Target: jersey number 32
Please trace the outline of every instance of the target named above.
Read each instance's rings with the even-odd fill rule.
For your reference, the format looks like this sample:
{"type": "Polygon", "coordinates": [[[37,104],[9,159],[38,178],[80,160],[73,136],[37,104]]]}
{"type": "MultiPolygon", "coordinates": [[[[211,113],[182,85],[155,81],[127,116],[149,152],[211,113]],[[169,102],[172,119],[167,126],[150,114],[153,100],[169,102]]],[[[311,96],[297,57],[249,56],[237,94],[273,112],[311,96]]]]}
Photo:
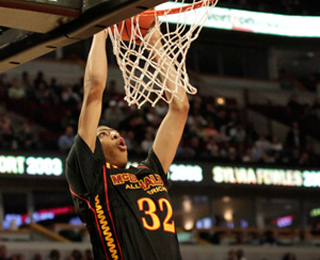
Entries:
{"type": "MultiPolygon", "coordinates": [[[[157,207],[156,202],[149,198],[143,197],[145,198],[141,198],[137,201],[139,209],[139,210],[144,212],[145,215],[150,217],[151,219],[151,223],[148,223],[145,217],[142,217],[142,221],[143,225],[146,229],[154,231],[159,229],[160,227],[161,229],[161,222],[157,214],[156,215],[157,207]],[[147,205],[146,210],[144,206],[144,205],[147,205]]],[[[162,211],[166,210],[166,216],[162,223],[163,229],[164,231],[168,232],[175,233],[175,224],[173,220],[172,219],[173,212],[172,207],[170,203],[167,199],[163,198],[159,198],[157,202],[159,206],[160,211],[162,211]]]]}

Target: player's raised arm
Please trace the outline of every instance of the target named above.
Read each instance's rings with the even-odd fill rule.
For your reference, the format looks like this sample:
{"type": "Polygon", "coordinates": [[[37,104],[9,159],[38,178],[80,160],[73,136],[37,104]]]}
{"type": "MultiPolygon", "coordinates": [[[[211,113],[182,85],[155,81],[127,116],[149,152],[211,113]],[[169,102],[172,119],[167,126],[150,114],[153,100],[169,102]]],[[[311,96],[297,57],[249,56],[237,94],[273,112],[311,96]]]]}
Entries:
{"type": "Polygon", "coordinates": [[[78,126],[78,132],[81,137],[86,143],[92,151],[93,153],[95,149],[96,134],[101,114],[103,93],[106,85],[107,75],[107,58],[105,48],[106,50],[106,42],[107,34],[105,30],[104,30],[94,35],[85,70],[84,81],[84,96],[78,126]]]}
{"type": "MultiPolygon", "coordinates": [[[[168,111],[159,128],[153,145],[153,149],[160,161],[162,165],[164,171],[166,174],[175,156],[178,145],[182,136],[187,119],[189,110],[189,103],[188,98],[185,91],[182,87],[178,87],[178,96],[181,97],[182,101],[174,97],[172,101],[169,103],[169,107],[168,111]]],[[[159,52],[155,55],[155,59],[159,63],[164,74],[168,72],[173,75],[178,74],[174,66],[169,66],[170,62],[170,57],[166,54],[164,49],[159,39],[161,34],[158,28],[153,34],[150,39],[150,43],[154,45],[159,52]]],[[[166,84],[167,87],[172,90],[176,88],[175,83],[167,79],[166,84]]],[[[169,93],[166,93],[168,99],[170,99],[169,93]]]]}

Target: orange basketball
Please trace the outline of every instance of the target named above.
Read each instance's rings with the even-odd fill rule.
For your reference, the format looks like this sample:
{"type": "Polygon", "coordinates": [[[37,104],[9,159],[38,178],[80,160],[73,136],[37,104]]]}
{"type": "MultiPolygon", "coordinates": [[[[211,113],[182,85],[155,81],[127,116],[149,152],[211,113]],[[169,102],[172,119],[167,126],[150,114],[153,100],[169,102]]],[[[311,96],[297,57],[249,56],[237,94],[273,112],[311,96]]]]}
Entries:
{"type": "Polygon", "coordinates": [[[121,39],[125,41],[129,41],[132,33],[135,39],[139,36],[145,36],[145,35],[154,24],[155,17],[153,16],[136,16],[132,19],[130,18],[123,21],[117,24],[118,29],[121,34],[121,39]],[[132,24],[133,21],[133,26],[132,24]],[[136,25],[139,24],[138,26],[136,25]]]}

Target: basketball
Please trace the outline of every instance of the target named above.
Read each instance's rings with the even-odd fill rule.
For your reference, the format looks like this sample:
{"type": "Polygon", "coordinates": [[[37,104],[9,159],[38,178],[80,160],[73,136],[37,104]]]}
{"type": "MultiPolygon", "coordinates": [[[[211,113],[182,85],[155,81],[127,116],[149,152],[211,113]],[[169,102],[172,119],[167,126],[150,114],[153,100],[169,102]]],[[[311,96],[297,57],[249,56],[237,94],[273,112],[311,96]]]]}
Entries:
{"type": "Polygon", "coordinates": [[[123,21],[117,24],[118,29],[121,36],[122,40],[126,41],[130,41],[130,38],[133,33],[134,39],[136,39],[140,36],[141,37],[145,36],[146,34],[149,30],[154,24],[155,17],[153,16],[135,16],[132,18],[130,18],[123,21]]]}

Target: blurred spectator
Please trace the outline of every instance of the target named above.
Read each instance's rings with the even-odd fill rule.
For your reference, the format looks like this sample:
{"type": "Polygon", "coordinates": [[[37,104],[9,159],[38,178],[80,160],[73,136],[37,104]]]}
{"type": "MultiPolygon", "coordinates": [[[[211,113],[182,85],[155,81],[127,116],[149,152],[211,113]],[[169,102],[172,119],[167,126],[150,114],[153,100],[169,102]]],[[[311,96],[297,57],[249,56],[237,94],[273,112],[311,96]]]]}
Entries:
{"type": "Polygon", "coordinates": [[[216,107],[215,107],[213,102],[215,101],[211,100],[207,100],[209,101],[205,103],[205,105],[204,114],[207,121],[212,121],[213,123],[213,120],[216,114],[216,107]]]}
{"type": "Polygon", "coordinates": [[[145,138],[141,143],[141,147],[143,152],[146,153],[150,150],[153,144],[153,142],[154,138],[152,133],[148,132],[147,133],[146,131],[145,138]]]}
{"type": "Polygon", "coordinates": [[[33,89],[33,86],[31,82],[30,83],[29,73],[26,71],[24,71],[21,76],[21,85],[24,90],[25,90],[27,97],[30,97],[32,93],[33,89]]]}
{"type": "Polygon", "coordinates": [[[72,112],[72,110],[68,109],[67,109],[61,120],[61,128],[64,129],[68,126],[72,126],[75,129],[77,129],[78,121],[78,117],[76,120],[75,117],[72,112]]]}
{"type": "Polygon", "coordinates": [[[303,82],[304,85],[309,91],[314,92],[316,91],[317,81],[317,79],[315,73],[309,73],[305,80],[303,82]]]}
{"type": "Polygon", "coordinates": [[[234,147],[229,147],[228,152],[228,161],[232,162],[233,163],[237,163],[237,162],[241,161],[238,155],[238,152],[236,148],[234,147]]]}
{"type": "Polygon", "coordinates": [[[305,137],[303,133],[301,131],[298,122],[293,122],[292,125],[292,127],[287,134],[286,140],[286,144],[291,147],[296,148],[303,148],[305,145],[305,137]]]}
{"type": "Polygon", "coordinates": [[[39,149],[41,145],[40,144],[36,131],[34,131],[29,123],[29,122],[26,121],[21,124],[21,128],[18,131],[16,135],[17,140],[19,149],[26,150],[30,150],[39,149]]]}
{"type": "Polygon", "coordinates": [[[302,104],[298,101],[297,96],[296,94],[292,94],[287,104],[287,107],[289,111],[291,118],[296,119],[300,118],[303,113],[303,108],[302,104]]]}
{"type": "Polygon", "coordinates": [[[250,144],[257,140],[259,136],[256,130],[253,122],[249,122],[249,123],[245,125],[246,138],[245,142],[250,144]]]}
{"type": "Polygon", "coordinates": [[[267,230],[266,232],[265,230],[264,236],[261,240],[261,245],[266,245],[275,246],[280,245],[280,242],[275,238],[274,233],[272,230],[267,230]]]}
{"type": "Polygon", "coordinates": [[[13,150],[17,149],[18,145],[17,141],[16,141],[14,132],[12,126],[8,124],[5,124],[1,126],[0,133],[1,147],[5,149],[11,149],[13,150]]]}
{"type": "Polygon", "coordinates": [[[306,152],[302,152],[300,156],[299,157],[298,161],[298,165],[302,167],[307,167],[311,165],[310,159],[309,158],[309,154],[306,152]]]}
{"type": "Polygon", "coordinates": [[[60,260],[60,255],[61,257],[60,251],[56,250],[58,249],[54,249],[50,251],[49,255],[48,260],[60,260]]]}
{"type": "Polygon", "coordinates": [[[229,149],[231,146],[230,142],[222,142],[224,143],[220,143],[220,159],[225,160],[223,161],[227,161],[229,158],[229,149]]]}
{"type": "Polygon", "coordinates": [[[22,86],[19,79],[15,78],[11,81],[11,83],[8,92],[8,97],[14,100],[18,100],[22,99],[26,97],[26,91],[22,86]]]}
{"type": "Polygon", "coordinates": [[[57,84],[57,82],[56,78],[51,78],[50,83],[48,86],[48,88],[51,93],[51,94],[54,98],[54,102],[55,104],[59,102],[59,99],[58,98],[61,94],[61,86],[60,88],[57,84]]]}
{"type": "Polygon", "coordinates": [[[67,126],[63,135],[60,136],[58,142],[58,146],[60,150],[61,151],[69,151],[74,142],[75,135],[74,130],[72,126],[67,126]]]}
{"type": "Polygon", "coordinates": [[[238,112],[239,111],[233,110],[230,112],[230,116],[229,121],[227,124],[228,128],[229,127],[235,126],[241,122],[238,112]]]}
{"type": "Polygon", "coordinates": [[[35,100],[38,104],[50,104],[51,102],[50,97],[50,93],[48,89],[47,88],[46,84],[41,81],[36,87],[34,92],[34,96],[35,100]]]}
{"type": "Polygon", "coordinates": [[[296,258],[295,254],[288,252],[290,253],[286,253],[282,259],[283,260],[296,260],[296,258]]]}
{"type": "Polygon", "coordinates": [[[61,98],[63,103],[69,106],[74,106],[78,104],[81,100],[79,95],[73,91],[72,87],[70,85],[66,85],[63,89],[61,93],[61,98]]]}
{"type": "Polygon", "coordinates": [[[242,123],[240,122],[234,126],[229,129],[229,136],[231,137],[231,141],[238,143],[243,143],[246,139],[246,132],[244,127],[242,123]]]}
{"type": "Polygon", "coordinates": [[[319,146],[317,143],[314,143],[310,145],[306,151],[308,154],[310,165],[311,166],[319,166],[319,162],[320,160],[319,153],[318,155],[316,150],[320,147],[319,146]]]}
{"type": "Polygon", "coordinates": [[[118,86],[116,81],[115,80],[111,80],[107,87],[108,97],[107,96],[108,100],[110,98],[113,100],[119,100],[123,99],[124,95],[122,89],[120,92],[121,86],[118,86]]]}
{"type": "Polygon", "coordinates": [[[253,156],[253,152],[251,148],[247,148],[245,151],[245,154],[242,156],[241,161],[245,163],[249,163],[254,161],[253,156]]]}
{"type": "Polygon", "coordinates": [[[204,127],[207,123],[202,116],[198,115],[190,115],[187,122],[190,132],[191,130],[191,135],[196,135],[196,136],[204,138],[206,135],[206,133],[204,131],[204,127]]]}
{"type": "Polygon", "coordinates": [[[23,254],[19,253],[18,254],[14,254],[11,256],[11,260],[24,260],[25,258],[23,254]]]}
{"type": "Polygon", "coordinates": [[[196,157],[201,157],[203,153],[204,150],[202,146],[201,140],[199,136],[193,136],[191,139],[189,144],[191,149],[194,150],[194,151],[196,157]]]}
{"type": "Polygon", "coordinates": [[[220,156],[219,151],[219,147],[214,139],[215,138],[210,138],[207,144],[205,149],[206,149],[207,152],[209,157],[215,158],[219,158],[220,156]]]}
{"type": "Polygon", "coordinates": [[[118,129],[119,127],[120,122],[123,121],[125,116],[120,107],[118,106],[116,101],[115,100],[111,100],[109,103],[109,105],[104,111],[102,117],[103,124],[104,124],[114,129],[118,129]]]}
{"type": "Polygon", "coordinates": [[[270,147],[272,151],[277,151],[279,152],[283,150],[283,144],[280,142],[278,137],[274,135],[273,134],[271,142],[270,147]]]}
{"type": "Polygon", "coordinates": [[[228,253],[228,255],[226,260],[238,260],[237,256],[236,251],[232,249],[233,250],[229,250],[228,253]]]}
{"type": "Polygon", "coordinates": [[[254,147],[253,145],[251,152],[252,150],[252,158],[253,162],[261,162],[261,161],[263,157],[264,151],[259,147],[255,144],[254,143],[254,147]]]}
{"type": "Polygon", "coordinates": [[[153,108],[149,107],[146,113],[146,118],[148,122],[148,125],[152,125],[152,126],[157,128],[160,124],[161,123],[161,119],[153,108]]]}
{"type": "Polygon", "coordinates": [[[92,250],[88,249],[86,250],[85,251],[85,252],[83,260],[94,260],[92,250]]]}
{"type": "Polygon", "coordinates": [[[140,143],[144,140],[145,134],[146,122],[144,118],[141,114],[141,111],[135,111],[134,113],[130,114],[129,114],[127,118],[121,122],[120,126],[122,126],[122,129],[129,131],[129,130],[133,131],[137,142],[140,143]]]}
{"type": "Polygon", "coordinates": [[[120,131],[121,136],[125,139],[126,144],[128,152],[134,152],[135,150],[138,146],[138,144],[135,139],[135,135],[133,131],[127,131],[121,130],[123,131],[120,131]]]}
{"type": "Polygon", "coordinates": [[[71,252],[71,256],[73,260],[83,260],[83,256],[80,250],[76,249],[71,252]]]}
{"type": "Polygon", "coordinates": [[[32,260],[42,260],[43,259],[41,254],[40,253],[36,253],[33,258],[32,260]]]}
{"type": "Polygon", "coordinates": [[[217,128],[221,133],[221,128],[226,126],[227,125],[229,121],[228,117],[227,112],[224,108],[220,108],[216,114],[216,118],[214,120],[215,124],[217,128]]]}
{"type": "Polygon", "coordinates": [[[3,125],[7,125],[11,127],[12,127],[12,121],[8,115],[4,113],[2,115],[1,113],[0,120],[0,127],[5,126],[3,125]]]}
{"type": "Polygon", "coordinates": [[[219,139],[219,133],[218,128],[217,130],[214,123],[211,119],[204,128],[203,131],[203,136],[205,141],[209,140],[210,139],[217,139],[215,140],[219,139]]]}
{"type": "Polygon", "coordinates": [[[196,153],[195,155],[195,150],[188,145],[185,145],[183,141],[180,143],[182,144],[177,150],[177,157],[181,159],[189,159],[195,157],[196,153]]]}
{"type": "Polygon", "coordinates": [[[156,106],[154,108],[158,116],[162,117],[161,118],[166,115],[168,109],[167,104],[163,101],[159,101],[161,102],[158,102],[156,106]]]}
{"type": "Polygon", "coordinates": [[[275,159],[276,160],[272,153],[269,153],[263,152],[261,160],[262,163],[267,164],[271,164],[275,163],[275,159]]]}
{"type": "Polygon", "coordinates": [[[247,260],[247,259],[244,254],[244,251],[240,249],[239,250],[238,249],[236,253],[237,257],[237,260],[247,260]]]}
{"type": "Polygon", "coordinates": [[[45,79],[44,80],[44,75],[42,71],[39,71],[35,79],[34,80],[34,88],[36,89],[40,86],[38,85],[43,85],[46,90],[47,86],[47,83],[45,79]]]}
{"type": "MultiPolygon", "coordinates": [[[[177,153],[177,157],[192,159],[213,159],[226,162],[260,163],[299,166],[315,166],[319,164],[319,155],[317,149],[307,144],[302,129],[294,127],[288,135],[285,141],[285,145],[292,146],[290,150],[280,142],[278,136],[274,135],[270,141],[264,136],[258,136],[253,123],[245,123],[240,116],[240,110],[236,107],[221,106],[216,103],[214,97],[202,96],[190,97],[190,115],[184,133],[184,141],[180,143],[177,153]]],[[[24,89],[35,87],[33,98],[27,101],[32,102],[36,96],[38,103],[46,105],[44,106],[35,104],[30,107],[29,118],[36,118],[36,122],[41,124],[56,133],[41,134],[41,142],[44,149],[57,149],[58,140],[55,136],[61,135],[60,131],[71,125],[76,133],[81,101],[81,94],[83,79],[73,87],[69,85],[59,87],[55,78],[51,78],[49,86],[44,78],[43,73],[39,72],[37,77],[32,85],[27,73],[23,73],[21,81],[24,89]],[[54,135],[54,140],[47,140],[54,135]],[[50,115],[45,116],[49,110],[50,115]],[[61,98],[55,99],[60,94],[61,98]],[[61,119],[54,122],[55,118],[61,119]],[[56,114],[50,113],[56,110],[56,114]]],[[[101,119],[101,123],[118,129],[127,141],[128,152],[133,155],[140,156],[146,148],[151,146],[147,141],[147,125],[157,130],[160,119],[167,110],[166,102],[159,102],[156,107],[146,106],[139,110],[135,107],[130,107],[122,100],[123,94],[117,93],[116,82],[110,82],[110,88],[115,90],[113,98],[107,97],[101,119]]],[[[0,138],[2,133],[8,136],[2,145],[8,149],[14,149],[27,146],[22,144],[24,139],[32,140],[31,133],[37,136],[37,131],[33,129],[19,132],[19,126],[14,125],[9,128],[1,125],[0,119],[0,138]]],[[[296,95],[292,95],[288,103],[291,111],[300,111],[301,116],[295,118],[299,119],[302,125],[311,118],[319,121],[320,115],[320,98],[315,99],[314,104],[306,106],[299,104],[296,95]]],[[[4,85],[5,92],[10,84],[5,74],[1,74],[0,83],[4,85]]],[[[249,4],[245,1],[240,1],[242,5],[249,4]]],[[[154,129],[149,133],[154,134],[154,129]]]]}
{"type": "Polygon", "coordinates": [[[287,164],[288,158],[287,156],[283,156],[280,152],[276,151],[273,154],[274,159],[274,163],[278,165],[280,165],[287,164]]]}
{"type": "Polygon", "coordinates": [[[0,260],[7,260],[9,259],[7,249],[8,248],[4,245],[0,245],[0,260]]]}
{"type": "Polygon", "coordinates": [[[271,149],[271,144],[269,140],[267,140],[265,135],[261,134],[260,133],[258,140],[256,140],[255,145],[256,148],[263,151],[263,152],[267,152],[266,153],[270,151],[271,149]]]}

